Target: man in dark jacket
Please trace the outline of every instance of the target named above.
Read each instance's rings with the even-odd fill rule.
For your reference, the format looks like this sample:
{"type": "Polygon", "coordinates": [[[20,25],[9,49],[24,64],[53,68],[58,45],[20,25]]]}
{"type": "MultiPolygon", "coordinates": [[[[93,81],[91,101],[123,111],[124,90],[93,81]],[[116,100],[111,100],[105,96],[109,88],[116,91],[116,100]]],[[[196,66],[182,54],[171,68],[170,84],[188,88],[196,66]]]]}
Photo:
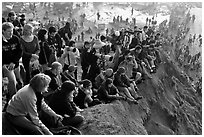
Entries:
{"type": "Polygon", "coordinates": [[[7,22],[11,22],[14,26],[14,30],[12,31],[14,31],[14,35],[18,36],[19,38],[22,34],[22,30],[23,28],[20,22],[16,17],[16,13],[14,11],[10,11],[8,15],[7,22]]]}
{"type": "Polygon", "coordinates": [[[90,66],[90,52],[87,50],[90,50],[90,46],[91,46],[89,42],[85,41],[84,44],[84,46],[81,52],[81,64],[83,72],[82,75],[82,80],[85,79],[86,79],[87,73],[90,66]]]}
{"type": "Polygon", "coordinates": [[[8,77],[9,82],[8,85],[8,91],[9,91],[7,95],[7,102],[10,100],[13,95],[17,92],[16,85],[16,78],[14,73],[14,69],[18,67],[19,65],[19,61],[22,56],[22,51],[21,46],[19,40],[19,39],[17,36],[13,35],[13,29],[14,27],[12,23],[8,22],[4,22],[2,25],[2,62],[2,73],[3,77],[8,77]]]}
{"type": "Polygon", "coordinates": [[[117,88],[113,85],[113,83],[112,79],[109,78],[103,82],[99,89],[97,93],[97,96],[99,100],[105,103],[109,103],[114,100],[125,99],[125,97],[119,96],[119,92],[117,88]]]}
{"type": "Polygon", "coordinates": [[[72,33],[70,27],[70,23],[68,22],[67,21],[66,25],[58,30],[59,35],[62,37],[66,44],[67,45],[69,45],[69,41],[70,41],[72,37],[72,33]]]}
{"type": "Polygon", "coordinates": [[[54,26],[51,26],[48,31],[49,32],[48,35],[48,43],[49,45],[53,45],[57,50],[57,57],[60,57],[62,54],[61,49],[62,51],[63,44],[62,46],[62,41],[61,37],[54,26]]]}
{"type": "Polygon", "coordinates": [[[62,122],[64,125],[68,125],[72,126],[77,127],[83,123],[84,119],[84,117],[78,114],[79,109],[73,101],[74,94],[75,90],[75,84],[73,82],[69,81],[66,81],[62,84],[61,89],[62,90],[59,90],[53,95],[49,104],[50,107],[57,113],[64,116],[62,122]]]}

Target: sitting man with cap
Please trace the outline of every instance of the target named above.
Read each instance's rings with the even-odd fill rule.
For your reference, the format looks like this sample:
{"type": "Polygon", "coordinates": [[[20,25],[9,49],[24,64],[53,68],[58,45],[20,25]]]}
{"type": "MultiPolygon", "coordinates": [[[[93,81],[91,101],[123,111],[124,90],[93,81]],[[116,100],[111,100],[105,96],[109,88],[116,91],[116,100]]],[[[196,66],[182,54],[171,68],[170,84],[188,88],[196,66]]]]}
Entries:
{"type": "Polygon", "coordinates": [[[78,83],[74,76],[74,73],[77,68],[77,66],[70,65],[67,70],[65,70],[62,74],[62,81],[70,80],[71,81],[77,85],[78,83]]]}
{"type": "Polygon", "coordinates": [[[61,88],[62,83],[61,76],[62,69],[62,65],[58,62],[56,62],[58,61],[54,62],[51,64],[51,68],[50,70],[46,70],[44,73],[49,76],[50,76],[51,80],[50,84],[49,85],[48,92],[44,93],[43,96],[44,96],[46,101],[49,102],[50,98],[55,91],[56,93],[56,91],[60,86],[61,88]]]}
{"type": "Polygon", "coordinates": [[[113,69],[109,68],[106,70],[101,72],[95,79],[95,86],[99,88],[104,81],[108,78],[111,78],[112,80],[113,74],[113,69]]]}

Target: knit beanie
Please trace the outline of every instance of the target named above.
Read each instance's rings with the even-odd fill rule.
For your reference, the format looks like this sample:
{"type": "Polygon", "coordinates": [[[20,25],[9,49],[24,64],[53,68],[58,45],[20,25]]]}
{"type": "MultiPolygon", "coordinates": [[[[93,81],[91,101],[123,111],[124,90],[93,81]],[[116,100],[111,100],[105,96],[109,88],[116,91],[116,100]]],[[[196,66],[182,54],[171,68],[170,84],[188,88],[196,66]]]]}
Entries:
{"type": "Polygon", "coordinates": [[[53,26],[49,27],[49,31],[48,29],[49,33],[56,32],[56,28],[53,26]]]}
{"type": "Polygon", "coordinates": [[[108,85],[114,82],[113,81],[111,78],[110,79],[109,77],[106,81],[106,85],[108,85]]]}
{"type": "Polygon", "coordinates": [[[123,67],[119,67],[118,69],[118,73],[123,74],[121,73],[125,73],[125,68],[123,67]]]}
{"type": "Polygon", "coordinates": [[[84,80],[83,81],[83,87],[86,88],[92,85],[91,81],[87,79],[86,79],[84,80]]]}
{"type": "Polygon", "coordinates": [[[74,90],[75,90],[75,84],[73,82],[66,80],[68,81],[63,82],[62,86],[61,87],[61,91],[69,93],[74,90]]]}

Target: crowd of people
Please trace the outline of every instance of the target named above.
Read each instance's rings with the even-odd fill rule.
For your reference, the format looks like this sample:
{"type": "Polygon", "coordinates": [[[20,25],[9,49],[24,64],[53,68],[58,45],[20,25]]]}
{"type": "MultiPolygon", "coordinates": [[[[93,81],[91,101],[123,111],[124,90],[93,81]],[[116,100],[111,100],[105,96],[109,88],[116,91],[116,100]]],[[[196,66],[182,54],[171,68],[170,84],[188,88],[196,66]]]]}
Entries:
{"type": "Polygon", "coordinates": [[[143,97],[139,95],[139,90],[138,85],[145,80],[151,79],[153,73],[156,73],[157,69],[162,61],[160,57],[160,50],[162,45],[161,34],[154,29],[151,25],[142,27],[142,29],[135,25],[134,29],[122,29],[118,31],[108,31],[105,36],[100,34],[96,38],[92,38],[83,42],[83,47],[79,49],[75,46],[77,41],[73,39],[73,29],[69,22],[66,22],[64,26],[60,28],[53,26],[39,28],[35,36],[34,32],[34,27],[28,23],[23,23],[16,18],[16,14],[13,11],[8,14],[8,19],[3,21],[2,28],[2,68],[3,84],[5,88],[3,90],[6,96],[6,104],[3,110],[6,114],[7,119],[18,128],[25,129],[31,134],[53,134],[50,129],[53,124],[51,118],[56,119],[53,121],[60,121],[61,125],[69,125],[77,128],[83,123],[84,118],[80,113],[85,109],[92,106],[104,103],[110,103],[115,100],[123,100],[137,105],[143,97]],[[78,68],[81,64],[82,76],[78,68]],[[49,117],[44,115],[49,114],[49,117]]]}
{"type": "Polygon", "coordinates": [[[201,67],[202,67],[200,59],[201,59],[201,51],[199,51],[193,55],[190,51],[195,48],[200,48],[202,45],[202,35],[200,34],[193,34],[189,33],[190,29],[190,26],[194,25],[196,18],[194,14],[192,16],[190,13],[191,6],[180,4],[173,9],[171,14],[169,23],[167,25],[167,20],[163,21],[159,26],[159,28],[162,38],[164,38],[163,41],[164,45],[167,45],[162,49],[168,53],[168,55],[172,56],[175,61],[176,62],[177,62],[179,67],[189,76],[189,78],[193,84],[195,89],[198,89],[199,94],[202,88],[201,85],[202,77],[198,74],[197,79],[194,79],[190,77],[190,73],[194,72],[199,74],[201,72],[201,67]],[[184,17],[185,14],[185,19],[184,17]]]}

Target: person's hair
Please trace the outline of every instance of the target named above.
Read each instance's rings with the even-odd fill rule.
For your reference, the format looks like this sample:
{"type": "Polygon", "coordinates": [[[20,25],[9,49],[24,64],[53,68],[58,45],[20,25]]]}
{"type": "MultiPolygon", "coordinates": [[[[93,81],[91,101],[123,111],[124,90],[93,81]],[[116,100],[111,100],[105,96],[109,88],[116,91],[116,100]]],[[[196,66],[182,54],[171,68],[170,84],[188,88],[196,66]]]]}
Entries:
{"type": "Polygon", "coordinates": [[[110,78],[108,78],[105,82],[105,86],[109,86],[108,85],[113,83],[113,80],[110,78]]]}
{"type": "Polygon", "coordinates": [[[15,16],[16,16],[16,13],[14,11],[11,11],[8,13],[8,17],[15,16]]]}
{"type": "Polygon", "coordinates": [[[29,24],[25,24],[23,28],[23,35],[27,35],[31,33],[29,32],[27,31],[31,31],[33,33],[34,28],[33,25],[29,24]]]}
{"type": "Polygon", "coordinates": [[[70,24],[71,23],[67,22],[66,21],[65,28],[70,28],[70,24]]]}
{"type": "Polygon", "coordinates": [[[14,26],[11,22],[4,22],[2,25],[2,30],[5,31],[8,29],[12,28],[13,30],[14,26]]]}
{"type": "Polygon", "coordinates": [[[30,81],[30,83],[29,83],[32,88],[35,92],[39,92],[42,88],[44,88],[48,86],[51,80],[51,78],[49,76],[42,73],[38,73],[40,74],[36,74],[30,81]]]}
{"type": "Polygon", "coordinates": [[[73,46],[75,43],[76,42],[72,40],[69,42],[69,46],[72,47],[73,47],[73,46]]]}
{"type": "Polygon", "coordinates": [[[85,78],[82,82],[83,84],[83,88],[87,88],[92,85],[92,82],[90,80],[86,79],[85,78]]]}
{"type": "Polygon", "coordinates": [[[42,41],[45,41],[45,35],[48,31],[44,28],[41,28],[38,32],[38,39],[42,41]]]}
{"type": "Polygon", "coordinates": [[[50,26],[48,30],[50,34],[53,32],[57,32],[56,28],[53,26],[51,26],[51,28],[50,26]]]}
{"type": "Polygon", "coordinates": [[[51,64],[51,68],[52,70],[56,69],[60,66],[62,66],[61,63],[60,63],[56,61],[51,64]]]}

